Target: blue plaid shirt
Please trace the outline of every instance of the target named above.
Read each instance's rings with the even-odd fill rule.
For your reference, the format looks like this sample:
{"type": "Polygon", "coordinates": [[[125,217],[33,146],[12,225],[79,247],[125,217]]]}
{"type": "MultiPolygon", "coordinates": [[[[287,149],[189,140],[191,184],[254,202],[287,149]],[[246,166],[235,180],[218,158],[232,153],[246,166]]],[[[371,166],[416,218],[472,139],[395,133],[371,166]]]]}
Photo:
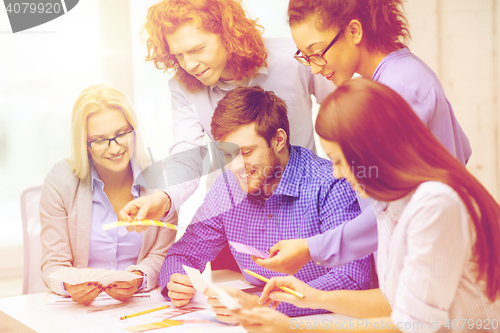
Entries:
{"type": "MultiPolygon", "coordinates": [[[[169,299],[166,286],[172,274],[177,273],[185,274],[182,265],[190,266],[202,271],[208,261],[212,261],[226,244],[231,241],[250,245],[264,252],[280,240],[306,238],[319,234],[336,227],[360,214],[360,209],[354,192],[345,180],[336,180],[333,175],[331,162],[316,156],[309,150],[296,146],[291,146],[289,160],[278,186],[272,195],[268,200],[257,198],[242,191],[236,178],[228,171],[219,176],[181,239],[170,247],[159,275],[159,282],[164,297],[169,299]]],[[[370,261],[368,256],[341,267],[329,268],[317,265],[310,261],[294,276],[315,288],[323,290],[349,289],[353,290],[368,289],[370,285],[370,261]]],[[[284,275],[261,267],[254,263],[249,255],[240,253],[231,248],[232,253],[241,269],[247,269],[269,278],[284,275]]],[[[290,316],[298,316],[326,312],[323,310],[302,309],[287,303],[280,303],[278,310],[290,316]]],[[[264,283],[244,273],[246,280],[255,285],[263,285],[264,283]]]]}

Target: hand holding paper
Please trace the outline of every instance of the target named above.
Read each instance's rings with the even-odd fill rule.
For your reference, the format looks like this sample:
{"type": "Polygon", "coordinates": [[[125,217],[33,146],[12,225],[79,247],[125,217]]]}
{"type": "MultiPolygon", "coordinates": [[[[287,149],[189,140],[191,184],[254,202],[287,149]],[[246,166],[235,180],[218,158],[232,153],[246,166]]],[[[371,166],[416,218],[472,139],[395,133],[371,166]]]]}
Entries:
{"type": "MultiPolygon", "coordinates": [[[[189,266],[183,265],[183,267],[193,286],[196,290],[203,293],[207,292],[209,296],[217,296],[216,299],[210,298],[208,299],[208,303],[212,305],[213,309],[217,315],[217,319],[226,322],[234,322],[227,319],[231,317],[230,316],[227,310],[234,310],[242,308],[237,299],[232,297],[223,287],[213,285],[209,285],[204,281],[200,271],[189,266]]],[[[234,288],[229,289],[234,293],[240,293],[241,291],[234,288]]],[[[259,298],[254,295],[249,295],[255,297],[255,301],[259,298]]]]}
{"type": "Polygon", "coordinates": [[[182,265],[192,284],[194,288],[198,291],[202,293],[208,288],[208,286],[205,281],[204,281],[200,272],[200,271],[194,268],[184,265],[182,265]]]}
{"type": "Polygon", "coordinates": [[[141,278],[141,276],[129,272],[101,269],[67,267],[50,274],[50,278],[64,282],[71,285],[76,285],[91,282],[96,282],[103,287],[105,287],[117,281],[128,281],[141,278]]]}
{"type": "Polygon", "coordinates": [[[171,300],[172,304],[177,307],[183,306],[189,303],[196,293],[196,289],[194,288],[192,283],[187,275],[182,274],[178,273],[175,273],[170,276],[170,280],[167,284],[168,291],[168,295],[171,300]]]}
{"type": "MultiPolygon", "coordinates": [[[[226,323],[236,323],[237,321],[232,311],[244,308],[249,309],[262,306],[262,305],[258,303],[259,296],[247,293],[239,289],[226,286],[216,286],[210,285],[209,288],[205,292],[205,296],[212,296],[207,299],[207,301],[212,307],[213,310],[216,314],[216,319],[226,323]]],[[[271,301],[267,304],[271,303],[271,301]]]]}
{"type": "Polygon", "coordinates": [[[209,288],[212,289],[217,295],[218,301],[229,310],[234,310],[241,309],[242,307],[238,301],[238,300],[232,297],[226,290],[219,286],[213,285],[209,288]]]}
{"type": "Polygon", "coordinates": [[[133,273],[140,277],[137,279],[126,281],[119,281],[115,282],[111,285],[108,286],[103,289],[107,294],[113,298],[122,302],[126,301],[134,295],[137,290],[141,287],[143,280],[141,272],[137,272],[133,273]]]}
{"type": "Polygon", "coordinates": [[[90,305],[94,300],[102,291],[102,287],[99,283],[95,282],[85,283],[80,284],[72,285],[65,283],[64,286],[67,292],[76,303],[82,304],[86,306],[90,305]]]}

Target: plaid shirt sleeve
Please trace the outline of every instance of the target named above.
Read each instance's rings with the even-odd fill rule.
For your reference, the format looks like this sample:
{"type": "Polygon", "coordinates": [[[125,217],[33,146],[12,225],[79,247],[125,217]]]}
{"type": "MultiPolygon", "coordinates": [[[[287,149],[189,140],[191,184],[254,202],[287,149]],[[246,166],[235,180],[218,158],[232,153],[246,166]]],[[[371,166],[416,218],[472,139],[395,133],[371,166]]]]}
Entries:
{"type": "MultiPolygon", "coordinates": [[[[360,211],[356,196],[347,181],[343,180],[329,183],[322,186],[319,193],[318,204],[319,215],[321,226],[321,233],[338,226],[358,216],[360,211]]],[[[360,290],[369,288],[370,278],[370,258],[369,256],[356,260],[342,267],[329,268],[327,273],[311,280],[306,277],[310,275],[310,271],[318,266],[311,262],[305,265],[295,276],[301,280],[306,281],[308,285],[316,289],[323,290],[360,290]]],[[[278,308],[279,311],[290,316],[299,316],[323,313],[328,312],[324,310],[318,310],[298,308],[288,303],[282,303],[278,308]]]]}
{"type": "Polygon", "coordinates": [[[170,280],[170,276],[175,273],[186,274],[182,265],[190,266],[203,272],[207,262],[214,260],[217,255],[227,243],[227,239],[222,220],[222,215],[224,211],[230,210],[232,206],[232,202],[227,200],[227,190],[218,183],[214,187],[207,195],[202,205],[197,211],[191,223],[182,237],[170,247],[162,267],[159,274],[158,281],[162,291],[162,295],[169,300],[166,285],[170,280]]]}

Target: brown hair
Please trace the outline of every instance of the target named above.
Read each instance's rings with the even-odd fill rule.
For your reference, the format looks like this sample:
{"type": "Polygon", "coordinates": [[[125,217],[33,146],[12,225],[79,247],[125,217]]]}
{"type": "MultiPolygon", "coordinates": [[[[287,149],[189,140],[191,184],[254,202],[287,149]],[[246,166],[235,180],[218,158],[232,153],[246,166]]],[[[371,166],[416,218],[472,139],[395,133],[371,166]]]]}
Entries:
{"type": "Polygon", "coordinates": [[[285,102],[271,91],[264,91],[261,87],[255,86],[253,87],[240,87],[231,91],[223,98],[218,103],[211,121],[211,131],[213,138],[217,141],[223,136],[229,133],[240,126],[255,123],[257,134],[264,138],[270,147],[271,141],[275,136],[278,129],[283,129],[287,136],[286,146],[290,145],[290,137],[289,124],[287,116],[287,107],[285,102]]]}
{"type": "Polygon", "coordinates": [[[301,23],[305,20],[314,17],[318,19],[317,25],[320,30],[325,30],[332,27],[342,28],[348,24],[351,20],[356,19],[360,21],[363,28],[363,32],[366,37],[367,46],[369,50],[379,50],[385,52],[391,52],[397,49],[403,48],[410,37],[407,21],[402,9],[402,0],[290,0],[288,10],[289,24],[292,26],[301,23]]]}
{"type": "Polygon", "coordinates": [[[426,181],[437,181],[448,185],[457,193],[466,207],[475,227],[476,239],[473,251],[478,271],[477,279],[486,281],[488,298],[493,302],[500,294],[500,232],[500,208],[498,204],[483,186],[466,169],[458,160],[453,157],[422,122],[402,97],[387,86],[368,79],[354,79],[340,86],[322,103],[316,122],[316,130],[322,138],[338,143],[350,167],[369,166],[378,166],[378,177],[358,179],[359,183],[364,186],[368,196],[381,201],[392,201],[402,198],[426,181]]]}
{"type": "Polygon", "coordinates": [[[201,90],[204,86],[200,81],[181,68],[175,56],[171,54],[165,36],[176,31],[180,27],[188,22],[197,21],[205,31],[219,35],[228,55],[228,64],[231,64],[235,72],[235,79],[240,80],[255,73],[258,68],[266,66],[267,55],[262,36],[263,27],[257,24],[257,20],[252,20],[247,17],[240,0],[164,0],[149,8],[143,31],[146,31],[149,37],[146,42],[148,51],[145,61],[153,61],[156,68],[167,70],[172,69],[177,80],[183,84],[189,91],[194,92],[201,90]]]}

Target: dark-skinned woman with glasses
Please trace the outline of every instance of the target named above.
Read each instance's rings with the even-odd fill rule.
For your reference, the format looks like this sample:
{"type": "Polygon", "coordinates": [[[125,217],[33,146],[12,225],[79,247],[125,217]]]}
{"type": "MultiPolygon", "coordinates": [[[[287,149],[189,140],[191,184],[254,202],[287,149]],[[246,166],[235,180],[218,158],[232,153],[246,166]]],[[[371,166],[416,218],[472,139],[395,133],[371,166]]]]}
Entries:
{"type": "MultiPolygon", "coordinates": [[[[129,101],[121,91],[104,84],[87,87],[77,98],[72,115],[72,157],[56,164],[44,180],[40,202],[42,257],[42,276],[47,287],[54,292],[63,295],[70,295],[74,301],[88,306],[102,291],[119,301],[126,301],[138,290],[149,290],[157,286],[157,277],[169,247],[175,240],[175,231],[166,228],[152,227],[142,234],[128,232],[125,228],[103,229],[102,225],[118,221],[118,212],[126,203],[142,195],[150,194],[135,182],[135,176],[148,166],[148,159],[140,138],[137,120],[129,101]],[[138,278],[125,281],[119,281],[104,286],[95,281],[72,285],[51,278],[51,274],[68,267],[83,268],[87,267],[127,271],[136,274],[138,278]]],[[[168,222],[175,223],[177,216],[173,215],[168,222]]]]}
{"type": "Polygon", "coordinates": [[[272,300],[275,308],[282,301],[301,307],[328,310],[336,314],[337,318],[290,318],[265,306],[239,310],[233,313],[248,332],[267,332],[272,333],[295,332],[302,327],[307,332],[376,332],[435,333],[498,332],[500,313],[500,206],[479,181],[440,143],[399,94],[385,85],[368,79],[356,78],[340,85],[321,105],[315,125],[322,146],[333,163],[333,173],[336,178],[345,178],[361,196],[371,198],[376,213],[379,245],[377,266],[380,284],[379,289],[321,291],[310,287],[292,276],[273,277],[266,285],[258,302],[262,304],[272,300]],[[377,165],[377,177],[362,177],[358,171],[377,165]],[[301,294],[304,298],[293,296],[277,288],[287,287],[301,294]],[[352,318],[338,318],[339,314],[352,318]]]}
{"type": "MultiPolygon", "coordinates": [[[[444,147],[464,165],[471,155],[471,147],[453,112],[452,108],[436,75],[428,66],[408,49],[405,43],[410,37],[407,21],[404,15],[401,0],[290,0],[288,10],[289,22],[293,38],[298,48],[295,58],[305,66],[310,66],[313,74],[324,76],[338,86],[352,78],[355,73],[386,85],[403,97],[417,115],[444,147]]],[[[377,250],[377,236],[376,219],[369,204],[360,216],[340,227],[309,239],[291,240],[281,241],[270,249],[271,259],[254,259],[259,265],[276,271],[293,274],[311,259],[319,265],[331,267],[340,266],[377,250]]]]}

